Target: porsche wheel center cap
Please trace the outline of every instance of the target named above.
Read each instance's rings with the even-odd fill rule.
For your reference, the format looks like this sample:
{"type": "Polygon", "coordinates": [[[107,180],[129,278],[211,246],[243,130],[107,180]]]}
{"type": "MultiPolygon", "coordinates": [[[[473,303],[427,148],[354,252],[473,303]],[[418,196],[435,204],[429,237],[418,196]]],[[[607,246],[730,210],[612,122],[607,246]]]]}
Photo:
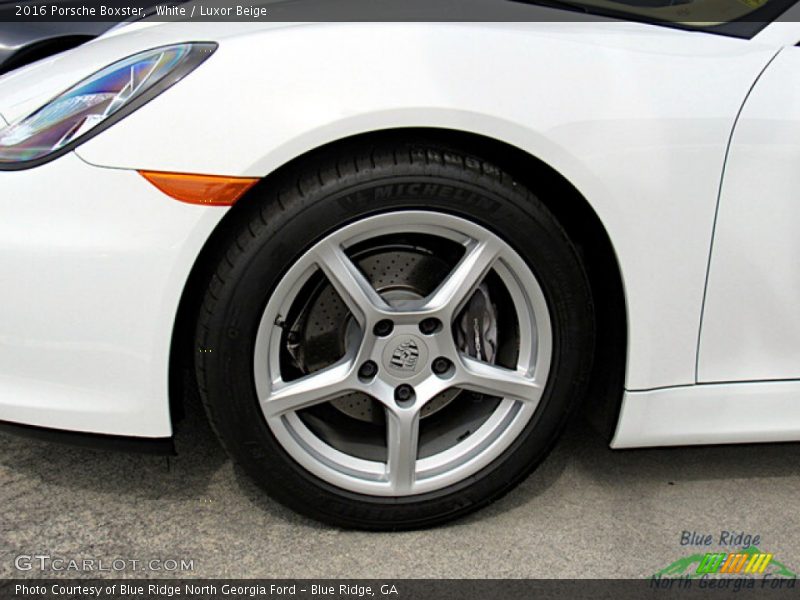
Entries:
{"type": "Polygon", "coordinates": [[[428,349],[424,342],[418,337],[408,334],[394,336],[388,343],[383,353],[383,366],[393,376],[401,379],[410,378],[421,372],[426,366],[428,362],[428,349]]]}

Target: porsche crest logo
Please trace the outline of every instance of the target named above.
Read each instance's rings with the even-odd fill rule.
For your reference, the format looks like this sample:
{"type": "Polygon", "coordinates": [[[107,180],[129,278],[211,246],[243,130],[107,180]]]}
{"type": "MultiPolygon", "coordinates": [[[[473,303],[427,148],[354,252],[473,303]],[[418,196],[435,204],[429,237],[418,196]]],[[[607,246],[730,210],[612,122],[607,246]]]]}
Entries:
{"type": "Polygon", "coordinates": [[[394,350],[390,361],[392,366],[401,370],[415,370],[419,355],[419,349],[416,343],[412,340],[407,340],[399,345],[394,350]]]}

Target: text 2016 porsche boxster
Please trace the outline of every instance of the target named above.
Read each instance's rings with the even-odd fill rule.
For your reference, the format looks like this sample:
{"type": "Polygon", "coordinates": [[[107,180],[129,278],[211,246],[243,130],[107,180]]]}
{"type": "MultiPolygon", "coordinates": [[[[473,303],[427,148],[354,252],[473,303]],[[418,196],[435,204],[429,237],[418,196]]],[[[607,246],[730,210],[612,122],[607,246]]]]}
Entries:
{"type": "Polygon", "coordinates": [[[479,508],[511,489],[543,459],[575,409],[610,416],[613,448],[800,440],[800,271],[798,265],[800,201],[800,23],[741,20],[752,10],[787,8],[786,2],[738,2],[730,23],[708,24],[701,10],[713,0],[666,3],[578,0],[594,12],[615,4],[614,14],[597,22],[436,23],[135,23],[0,78],[0,420],[15,425],[156,442],[170,439],[182,395],[196,388],[214,429],[236,462],[278,500],[314,518],[350,527],[400,529],[434,524],[479,508]]]}

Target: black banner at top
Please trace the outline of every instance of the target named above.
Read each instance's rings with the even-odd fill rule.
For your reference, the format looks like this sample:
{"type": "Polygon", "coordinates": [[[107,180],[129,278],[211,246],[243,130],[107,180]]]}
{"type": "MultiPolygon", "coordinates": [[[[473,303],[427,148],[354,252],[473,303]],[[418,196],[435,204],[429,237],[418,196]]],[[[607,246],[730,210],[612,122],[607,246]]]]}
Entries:
{"type": "Polygon", "coordinates": [[[702,27],[716,24],[745,23],[767,23],[777,20],[798,20],[797,0],[187,0],[0,0],[0,22],[13,23],[60,22],[118,22],[148,18],[160,21],[240,22],[331,21],[443,21],[522,22],[586,21],[617,19],[702,27]]]}

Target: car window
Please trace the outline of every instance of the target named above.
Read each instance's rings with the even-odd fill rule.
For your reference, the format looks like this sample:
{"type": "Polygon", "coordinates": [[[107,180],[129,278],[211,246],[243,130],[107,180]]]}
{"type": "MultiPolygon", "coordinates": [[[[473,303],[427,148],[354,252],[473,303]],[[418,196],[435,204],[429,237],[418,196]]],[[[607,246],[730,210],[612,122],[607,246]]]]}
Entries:
{"type": "Polygon", "coordinates": [[[511,0],[513,1],[586,13],[603,17],[643,22],[689,30],[698,30],[717,34],[750,39],[769,23],[781,18],[788,9],[798,4],[800,0],[511,0]]]}
{"type": "Polygon", "coordinates": [[[757,12],[768,5],[791,4],[781,0],[573,0],[576,5],[584,5],[588,8],[598,8],[645,18],[649,20],[679,23],[687,25],[712,26],[757,16],[757,12]]]}

